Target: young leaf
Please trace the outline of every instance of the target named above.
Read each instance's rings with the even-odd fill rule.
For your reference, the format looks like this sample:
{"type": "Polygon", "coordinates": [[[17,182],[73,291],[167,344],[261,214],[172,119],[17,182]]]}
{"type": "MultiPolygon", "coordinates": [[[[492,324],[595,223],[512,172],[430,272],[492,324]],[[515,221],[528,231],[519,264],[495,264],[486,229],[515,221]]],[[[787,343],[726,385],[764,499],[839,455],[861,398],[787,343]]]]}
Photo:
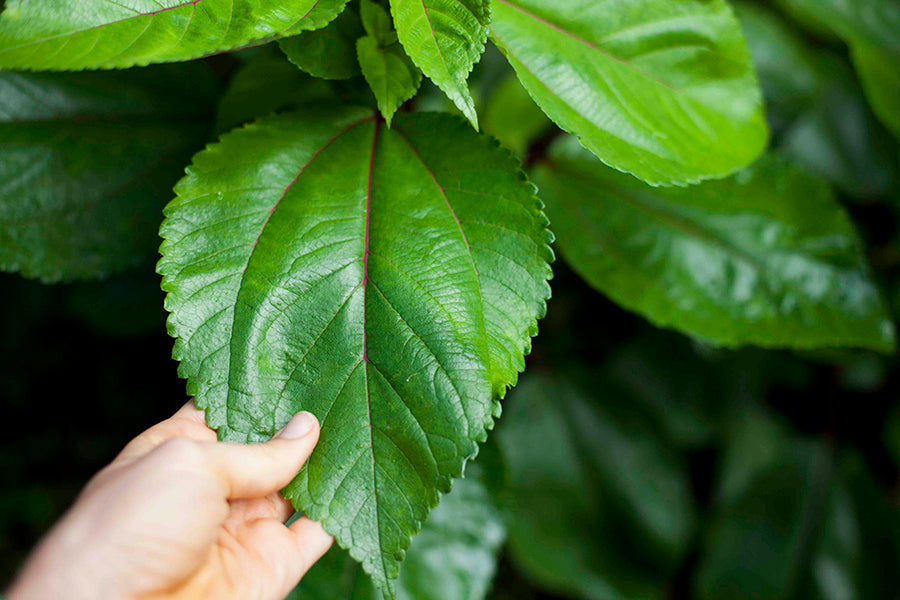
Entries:
{"type": "Polygon", "coordinates": [[[317,78],[332,79],[348,79],[360,73],[356,53],[356,40],[364,34],[359,15],[353,8],[347,8],[327,27],[288,38],[279,41],[279,46],[291,62],[304,71],[317,78]]]}
{"type": "Polygon", "coordinates": [[[101,277],[136,264],[150,255],[158,246],[157,229],[162,217],[161,210],[191,153],[203,144],[209,125],[208,119],[217,87],[215,77],[201,64],[192,64],[116,73],[40,74],[0,72],[0,270],[13,271],[48,282],[101,277]]]}
{"type": "MultiPolygon", "coordinates": [[[[454,482],[453,490],[433,512],[413,541],[397,581],[397,600],[485,600],[496,569],[497,555],[505,538],[505,529],[501,515],[480,480],[469,477],[454,482]]],[[[287,600],[367,600],[381,597],[345,551],[335,548],[306,575],[287,600]]]]}
{"type": "Polygon", "coordinates": [[[174,353],[189,389],[222,440],[257,441],[269,438],[298,410],[312,411],[322,423],[320,442],[307,464],[285,492],[297,508],[323,524],[389,595],[410,538],[486,436],[507,387],[515,383],[549,294],[550,235],[538,200],[511,156],[452,116],[402,113],[389,130],[367,110],[339,109],[265,119],[228,135],[197,156],[166,210],[159,268],[166,291],[170,333],[178,337],[174,353]]]}
{"type": "Polygon", "coordinates": [[[490,0],[390,0],[394,21],[400,41],[413,62],[447,95],[477,130],[478,124],[474,103],[466,82],[468,75],[483,52],[489,29],[491,4],[490,0]]]}
{"type": "Polygon", "coordinates": [[[595,288],[658,325],[673,328],[727,346],[754,344],[771,347],[859,346],[890,352],[894,346],[894,329],[876,285],[870,279],[857,233],[825,183],[773,157],[765,157],[753,166],[728,179],[691,188],[654,188],[607,168],[576,147],[570,138],[557,146],[550,164],[541,168],[537,176],[564,255],[571,266],[595,288]]]}
{"type": "Polygon", "coordinates": [[[422,74],[406,54],[400,44],[396,42],[383,47],[375,37],[367,36],[360,38],[357,42],[358,61],[367,82],[375,95],[379,110],[389,126],[396,111],[404,102],[414,96],[421,82],[422,74]]]}
{"type": "Polygon", "coordinates": [[[132,0],[126,3],[101,0],[76,0],[70,3],[51,0],[9,0],[0,17],[0,68],[54,69],[119,68],[159,62],[182,61],[324,26],[340,13],[348,0],[282,0],[277,3],[258,0],[132,0]]]}
{"type": "Polygon", "coordinates": [[[506,498],[511,559],[531,579],[551,590],[592,600],[612,598],[661,598],[661,576],[680,561],[688,547],[696,520],[686,471],[629,402],[618,403],[604,393],[603,407],[565,377],[527,376],[507,400],[504,417],[496,434],[502,453],[507,482],[506,498]],[[647,557],[661,569],[645,570],[647,557]]]}
{"type": "Polygon", "coordinates": [[[492,37],[510,61],[527,90],[546,113],[562,128],[577,135],[582,143],[607,164],[654,184],[680,184],[724,176],[752,162],[766,146],[767,133],[759,90],[739,26],[724,0],[597,2],[593,0],[495,0],[493,7],[492,37]]]}

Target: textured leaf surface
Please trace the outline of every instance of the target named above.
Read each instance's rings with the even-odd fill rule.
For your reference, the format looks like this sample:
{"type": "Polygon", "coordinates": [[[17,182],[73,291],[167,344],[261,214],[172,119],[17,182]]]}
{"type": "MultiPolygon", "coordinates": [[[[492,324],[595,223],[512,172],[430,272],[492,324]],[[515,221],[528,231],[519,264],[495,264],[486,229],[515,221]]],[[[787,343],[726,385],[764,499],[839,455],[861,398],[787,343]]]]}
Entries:
{"type": "Polygon", "coordinates": [[[251,43],[322,27],[338,15],[348,0],[282,0],[274,3],[261,0],[81,0],[62,2],[54,0],[9,0],[0,16],[0,68],[57,69],[118,68],[158,62],[181,61],[244,46],[251,43]]]}
{"type": "Polygon", "coordinates": [[[235,132],[197,156],[166,212],[160,265],[181,374],[189,379],[188,388],[222,440],[264,441],[301,409],[315,413],[322,424],[321,440],[308,463],[285,492],[298,508],[323,524],[388,594],[412,535],[485,436],[500,408],[496,400],[517,378],[549,293],[550,236],[540,205],[511,156],[452,116],[401,114],[389,130],[367,111],[349,109],[268,119],[235,132]]]}
{"type": "Polygon", "coordinates": [[[138,263],[156,249],[161,209],[191,153],[203,144],[209,124],[208,115],[217,86],[213,75],[200,65],[184,65],[118,73],[38,74],[0,72],[0,269],[38,278],[46,282],[99,277],[138,263]]]}
{"type": "Polygon", "coordinates": [[[567,378],[528,375],[507,400],[504,417],[496,433],[506,473],[510,557],[527,576],[550,590],[593,600],[662,597],[660,577],[676,564],[688,547],[696,520],[686,471],[650,426],[637,415],[632,404],[604,395],[602,405],[567,378]],[[657,568],[645,569],[648,559],[657,568]],[[637,546],[644,554],[638,557],[637,546]]]}
{"type": "Polygon", "coordinates": [[[466,82],[469,73],[483,52],[488,33],[491,4],[490,0],[391,0],[392,13],[400,41],[413,61],[453,102],[470,122],[477,128],[478,122],[474,104],[466,82]]]}
{"type": "Polygon", "coordinates": [[[824,182],[798,171],[780,159],[768,157],[729,179],[691,188],[654,188],[605,167],[568,140],[558,146],[551,166],[541,169],[538,179],[563,253],[570,265],[596,289],[661,326],[670,327],[725,345],[756,344],[766,346],[806,347],[851,345],[889,351],[894,348],[894,330],[876,285],[869,278],[860,243],[853,226],[824,182]]]}
{"type": "Polygon", "coordinates": [[[348,79],[360,73],[356,53],[356,40],[364,34],[357,11],[352,8],[347,8],[327,27],[281,40],[279,44],[292,63],[304,71],[315,77],[329,79],[348,79]]]}
{"type": "MultiPolygon", "coordinates": [[[[496,569],[497,555],[505,536],[505,527],[500,513],[480,481],[468,477],[455,481],[453,492],[446,496],[425,523],[411,545],[397,581],[397,596],[399,600],[485,600],[496,569]]],[[[382,597],[344,550],[335,548],[307,574],[287,600],[368,600],[382,597]]]]}
{"type": "Polygon", "coordinates": [[[406,54],[400,44],[396,42],[383,47],[375,37],[367,36],[357,40],[357,49],[359,64],[366,80],[375,95],[379,110],[389,125],[397,109],[407,100],[415,95],[421,82],[422,74],[406,54]]]}
{"type": "Polygon", "coordinates": [[[577,135],[583,144],[611,167],[633,174],[652,184],[686,183],[725,175],[752,162],[765,148],[767,135],[760,94],[739,26],[724,0],[687,0],[676,2],[653,0],[576,0],[558,3],[548,0],[494,0],[492,37],[506,55],[528,91],[539,105],[562,128],[577,135]]]}

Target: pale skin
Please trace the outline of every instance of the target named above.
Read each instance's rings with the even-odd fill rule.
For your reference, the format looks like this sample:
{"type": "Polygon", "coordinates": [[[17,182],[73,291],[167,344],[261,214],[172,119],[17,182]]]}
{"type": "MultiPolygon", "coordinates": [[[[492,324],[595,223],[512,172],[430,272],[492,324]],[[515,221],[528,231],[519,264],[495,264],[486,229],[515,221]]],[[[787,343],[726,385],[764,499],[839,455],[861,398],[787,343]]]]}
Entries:
{"type": "Polygon", "coordinates": [[[269,443],[250,445],[216,442],[216,433],[206,426],[202,413],[190,403],[168,419],[142,433],[89,482],[74,505],[39,545],[6,595],[7,600],[66,599],[180,600],[201,599],[282,600],[316,561],[328,550],[334,540],[316,522],[304,517],[285,527],[294,510],[278,492],[293,478],[311,453],[319,437],[319,424],[310,413],[299,413],[269,443]]]}

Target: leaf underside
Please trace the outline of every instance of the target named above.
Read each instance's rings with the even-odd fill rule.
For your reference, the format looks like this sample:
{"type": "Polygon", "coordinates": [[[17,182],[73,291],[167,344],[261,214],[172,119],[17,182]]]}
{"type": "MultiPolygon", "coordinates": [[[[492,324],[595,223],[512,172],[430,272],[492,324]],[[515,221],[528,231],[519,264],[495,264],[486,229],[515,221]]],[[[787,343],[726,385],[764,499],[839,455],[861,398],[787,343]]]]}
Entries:
{"type": "Polygon", "coordinates": [[[647,0],[620,2],[584,0],[553,2],[547,0],[494,0],[490,35],[507,57],[531,96],[560,127],[578,136],[582,144],[610,166],[655,185],[683,184],[726,175],[752,162],[763,151],[768,137],[758,86],[738,23],[724,0],[685,0],[678,2],[647,0]]]}
{"type": "Polygon", "coordinates": [[[754,344],[771,347],[859,346],[888,352],[894,348],[894,330],[878,288],[871,279],[856,231],[825,183],[769,155],[733,177],[691,188],[654,188],[605,167],[569,140],[557,145],[552,163],[536,174],[567,261],[590,284],[624,306],[643,315],[659,326],[670,327],[727,346],[754,344]]]}
{"type": "Polygon", "coordinates": [[[485,437],[499,411],[498,398],[515,382],[549,295],[550,236],[538,199],[510,155],[451,116],[402,113],[389,130],[367,110],[347,109],[271,118],[228,135],[196,157],[166,212],[159,270],[164,276],[170,331],[177,339],[174,354],[191,392],[222,440],[264,441],[301,409],[313,412],[323,425],[320,441],[311,459],[285,491],[296,507],[324,525],[389,595],[409,540],[485,437]]]}
{"type": "Polygon", "coordinates": [[[73,2],[59,2],[55,0],[10,0],[0,15],[0,68],[71,70],[89,68],[121,68],[158,62],[181,61],[323,27],[340,13],[348,0],[284,0],[277,2],[257,0],[131,0],[124,2],[109,0],[77,0],[73,2]]]}

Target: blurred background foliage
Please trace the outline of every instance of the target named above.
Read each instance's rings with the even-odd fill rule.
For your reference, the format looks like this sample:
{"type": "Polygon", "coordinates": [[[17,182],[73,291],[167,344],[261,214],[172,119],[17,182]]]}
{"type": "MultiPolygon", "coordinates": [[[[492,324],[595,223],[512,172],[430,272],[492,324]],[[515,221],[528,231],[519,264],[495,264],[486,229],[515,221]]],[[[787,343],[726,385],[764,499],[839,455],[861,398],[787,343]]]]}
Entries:
{"type": "MultiPolygon", "coordinates": [[[[896,356],[862,350],[776,351],[720,348],[652,325],[597,293],[558,259],[549,310],[519,386],[506,398],[502,420],[464,480],[457,482],[410,548],[398,589],[402,598],[436,600],[583,598],[587,599],[762,599],[895,600],[900,598],[900,372],[896,356]]],[[[0,276],[0,405],[6,430],[0,445],[0,586],[9,580],[27,551],[71,502],[84,482],[138,432],[172,413],[187,400],[173,362],[154,256],[141,249],[144,259],[121,258],[134,266],[102,281],[45,285],[13,275],[0,276]]],[[[900,306],[900,131],[890,131],[900,110],[900,99],[870,85],[874,72],[900,73],[898,57],[872,58],[883,48],[866,44],[853,25],[827,23],[813,1],[736,2],[765,96],[774,149],[789,161],[831,184],[859,230],[874,275],[895,314],[900,306]]],[[[273,45],[207,59],[203,65],[222,83],[218,98],[195,118],[213,136],[265,113],[331,99],[368,102],[351,82],[318,80],[303,74],[273,45]]],[[[482,125],[531,166],[541,161],[558,132],[520,87],[496,49],[490,48],[470,78],[482,125]]],[[[292,595],[297,599],[376,598],[378,594],[340,550],[333,550],[292,595]]],[[[166,202],[179,170],[140,172],[141,205],[166,202]]],[[[429,83],[415,101],[416,109],[455,110],[429,83]]],[[[135,239],[159,226],[150,218],[135,239]]]]}

